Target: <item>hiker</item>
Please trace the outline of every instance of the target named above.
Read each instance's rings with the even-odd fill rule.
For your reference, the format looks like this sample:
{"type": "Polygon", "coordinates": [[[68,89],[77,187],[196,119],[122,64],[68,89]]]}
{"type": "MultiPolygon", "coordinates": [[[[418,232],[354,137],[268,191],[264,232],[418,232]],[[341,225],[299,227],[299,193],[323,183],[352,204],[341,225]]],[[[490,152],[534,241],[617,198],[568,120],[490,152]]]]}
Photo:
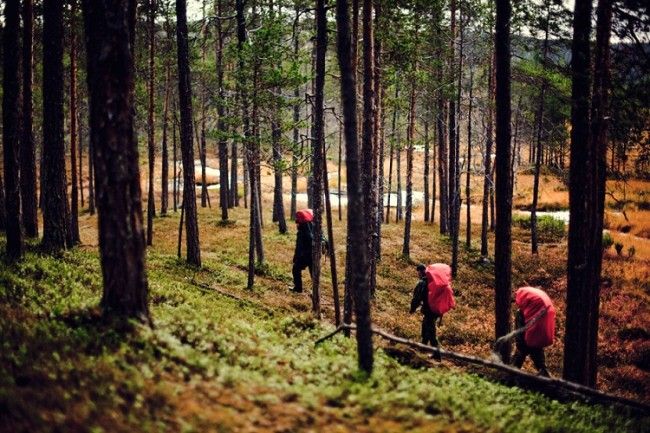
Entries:
{"type": "Polygon", "coordinates": [[[551,345],[554,341],[555,327],[555,309],[549,296],[542,289],[531,287],[520,287],[515,294],[515,303],[518,308],[515,320],[515,326],[521,330],[516,336],[516,350],[511,363],[520,369],[528,355],[541,376],[549,377],[545,362],[544,348],[551,345]]]}
{"type": "Polygon", "coordinates": [[[296,245],[293,260],[293,267],[292,271],[294,284],[292,291],[299,293],[303,292],[302,277],[302,271],[306,268],[308,268],[311,276],[313,263],[312,258],[313,228],[313,213],[311,209],[304,209],[297,212],[295,220],[297,225],[297,232],[296,245]]]}
{"type": "MultiPolygon", "coordinates": [[[[420,280],[416,286],[412,297],[410,312],[412,315],[421,305],[422,321],[422,344],[439,347],[436,334],[436,321],[439,326],[442,322],[442,318],[445,313],[455,306],[455,301],[453,297],[453,290],[451,286],[451,268],[445,264],[438,263],[427,266],[419,264],[416,269],[420,280]]],[[[431,356],[438,361],[441,361],[440,353],[435,353],[431,356]]]]}

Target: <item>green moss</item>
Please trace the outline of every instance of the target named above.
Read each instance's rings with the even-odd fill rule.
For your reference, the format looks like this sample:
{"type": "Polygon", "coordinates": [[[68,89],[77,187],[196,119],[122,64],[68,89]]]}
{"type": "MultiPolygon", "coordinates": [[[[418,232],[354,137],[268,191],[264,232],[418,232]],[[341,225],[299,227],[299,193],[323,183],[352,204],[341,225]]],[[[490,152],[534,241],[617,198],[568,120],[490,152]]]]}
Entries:
{"type": "MultiPolygon", "coordinates": [[[[355,340],[337,336],[315,349],[313,342],[332,328],[315,321],[309,314],[269,312],[252,302],[242,301],[196,286],[197,282],[241,287],[246,273],[235,271],[208,257],[202,270],[188,267],[171,256],[150,253],[148,259],[152,316],[156,327],[152,329],[136,323],[119,324],[102,320],[96,308],[101,295],[101,278],[96,253],[77,249],[57,258],[28,253],[24,262],[14,266],[0,268],[0,335],[4,335],[0,357],[0,410],[9,415],[8,425],[38,432],[74,428],[80,424],[87,431],[175,431],[183,428],[200,431],[202,420],[176,412],[179,394],[201,383],[236,393],[268,412],[289,401],[317,414],[325,408],[330,416],[348,420],[348,425],[363,424],[369,416],[395,421],[407,432],[414,426],[434,422],[441,426],[462,422],[468,431],[541,432],[594,432],[641,431],[648,426],[648,420],[639,420],[608,408],[577,403],[562,404],[535,393],[494,383],[478,376],[443,367],[420,371],[401,364],[380,350],[376,352],[376,369],[370,378],[357,373],[355,340]]],[[[205,403],[205,411],[224,409],[205,403]]]]}

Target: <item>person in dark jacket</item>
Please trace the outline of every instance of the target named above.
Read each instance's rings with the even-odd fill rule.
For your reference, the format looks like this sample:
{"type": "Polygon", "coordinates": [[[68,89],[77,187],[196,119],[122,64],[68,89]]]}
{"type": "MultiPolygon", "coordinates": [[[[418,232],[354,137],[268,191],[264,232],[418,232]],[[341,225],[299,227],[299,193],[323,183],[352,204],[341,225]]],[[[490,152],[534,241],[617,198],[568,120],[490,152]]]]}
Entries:
{"type": "MultiPolygon", "coordinates": [[[[420,279],[414,290],[413,297],[411,302],[410,313],[413,314],[420,306],[422,315],[422,326],[421,330],[422,336],[422,344],[429,345],[435,347],[439,346],[436,335],[436,320],[440,322],[442,318],[431,311],[428,302],[428,284],[425,272],[426,268],[422,263],[416,267],[420,279]]],[[[440,362],[441,358],[437,352],[431,356],[440,362]]]]}
{"type": "MultiPolygon", "coordinates": [[[[527,356],[530,356],[531,359],[540,376],[550,377],[545,364],[545,359],[544,348],[535,348],[528,346],[525,340],[525,332],[520,332],[516,338],[516,350],[511,362],[516,368],[521,368],[527,356]]],[[[524,328],[526,324],[522,310],[518,309],[515,318],[515,329],[524,328]]]]}
{"type": "Polygon", "coordinates": [[[292,271],[294,284],[293,291],[299,293],[303,292],[302,277],[302,271],[306,268],[308,268],[311,276],[313,265],[312,253],[313,233],[312,221],[302,222],[297,224],[297,234],[295,251],[293,259],[293,267],[292,271]]]}

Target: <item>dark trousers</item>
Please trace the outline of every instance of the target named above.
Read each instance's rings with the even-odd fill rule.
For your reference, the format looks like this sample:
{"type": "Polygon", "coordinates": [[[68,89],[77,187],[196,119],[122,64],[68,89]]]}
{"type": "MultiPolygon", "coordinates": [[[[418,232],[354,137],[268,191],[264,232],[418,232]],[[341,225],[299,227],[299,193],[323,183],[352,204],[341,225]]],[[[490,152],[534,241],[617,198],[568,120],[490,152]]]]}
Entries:
{"type": "Polygon", "coordinates": [[[525,341],[518,340],[516,344],[516,350],[511,363],[518,368],[521,368],[527,356],[529,355],[535,367],[539,372],[540,375],[548,377],[549,375],[545,363],[545,356],[543,348],[532,348],[526,345],[525,341]]]}
{"type": "MultiPolygon", "coordinates": [[[[438,318],[438,316],[432,315],[423,315],[422,322],[422,344],[429,345],[434,347],[438,347],[439,345],[436,334],[436,321],[438,318]]],[[[432,356],[436,359],[440,360],[440,354],[435,354],[432,356]]]]}
{"type": "Polygon", "coordinates": [[[302,272],[305,268],[309,268],[310,275],[312,275],[312,262],[297,262],[293,264],[292,272],[293,276],[294,286],[293,291],[298,292],[303,292],[302,276],[302,272]]]}

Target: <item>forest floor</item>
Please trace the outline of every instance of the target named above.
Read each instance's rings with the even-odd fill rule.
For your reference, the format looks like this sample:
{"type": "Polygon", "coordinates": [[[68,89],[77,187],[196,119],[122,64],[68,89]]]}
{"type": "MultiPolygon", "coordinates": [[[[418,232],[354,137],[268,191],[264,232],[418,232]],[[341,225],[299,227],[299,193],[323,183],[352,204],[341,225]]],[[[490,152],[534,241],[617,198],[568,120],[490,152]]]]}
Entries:
{"type": "MultiPolygon", "coordinates": [[[[254,292],[245,290],[247,254],[247,210],[234,209],[231,224],[220,224],[217,208],[199,210],[203,268],[189,268],[176,258],[176,236],[180,213],[155,219],[154,245],[147,254],[153,327],[102,322],[97,308],[102,290],[97,251],[96,218],[85,214],[80,219],[83,245],[57,258],[40,255],[33,244],[23,264],[0,268],[0,332],[3,336],[0,369],[0,432],[82,431],[86,432],[175,431],[198,432],[259,431],[390,432],[397,431],[494,432],[587,432],[648,431],[650,422],[613,408],[558,401],[508,385],[493,374],[448,362],[434,363],[421,354],[377,340],[376,368],[370,380],[357,374],[355,342],[340,335],[315,349],[313,342],[334,328],[329,263],[324,263],[323,322],[312,320],[310,296],[289,293],[295,229],[291,226],[289,235],[280,235],[269,219],[270,203],[265,202],[265,266],[258,270],[254,292]]],[[[608,256],[604,267],[612,285],[603,291],[599,386],[604,390],[648,402],[648,277],[628,273],[649,266],[638,257],[627,259],[608,256]]],[[[408,314],[408,304],[416,278],[413,263],[449,260],[449,241],[433,226],[415,221],[412,236],[412,261],[400,257],[403,223],[383,226],[383,258],[378,270],[378,290],[373,305],[373,319],[377,327],[418,340],[420,316],[408,314]]],[[[439,333],[444,348],[487,357],[493,337],[492,265],[481,261],[476,251],[462,249],[458,280],[458,307],[446,316],[439,333]]],[[[563,330],[564,244],[544,244],[538,258],[527,253],[526,233],[515,228],[514,257],[514,285],[536,284],[548,291],[558,307],[558,340],[547,353],[551,374],[560,374],[563,330]]],[[[345,224],[335,220],[336,246],[339,275],[343,275],[345,224]]]]}
{"type": "MultiPolygon", "coordinates": [[[[0,415],[0,432],[86,431],[90,432],[165,431],[326,431],[573,432],[648,431],[650,420],[637,418],[617,409],[558,401],[514,387],[501,375],[449,362],[435,363],[422,354],[375,339],[378,367],[370,380],[358,375],[354,340],[339,336],[315,349],[312,342],[333,329],[334,317],[329,262],[323,261],[323,321],[312,320],[310,295],[290,293],[295,227],[289,222],[290,234],[281,236],[270,219],[272,191],[269,171],[263,169],[265,266],[258,269],[254,292],[246,291],[248,211],[242,208],[232,210],[229,224],[220,223],[217,191],[211,191],[214,208],[198,208],[203,268],[189,268],[176,258],[179,211],[154,219],[154,245],[147,254],[153,328],[102,322],[97,307],[101,294],[101,275],[98,263],[96,217],[83,213],[80,218],[82,246],[57,258],[40,255],[34,244],[22,265],[0,268],[0,415]]],[[[599,344],[599,389],[650,403],[650,250],[641,245],[632,257],[625,248],[620,256],[611,249],[605,253],[599,344]]],[[[382,259],[378,269],[378,287],[372,310],[374,325],[397,335],[419,340],[420,316],[407,313],[416,278],[414,263],[450,260],[450,242],[434,224],[423,223],[421,207],[414,216],[410,259],[402,258],[403,223],[382,226],[382,259]]],[[[445,317],[438,336],[444,348],[487,358],[493,341],[493,265],[478,255],[479,225],[472,226],[472,248],[461,247],[459,274],[455,282],[458,306],[445,317]]],[[[549,293],[558,309],[557,342],[546,350],[550,373],[560,377],[564,328],[566,239],[541,243],[539,256],[530,255],[529,232],[513,226],[513,286],[538,285],[549,293]]],[[[628,188],[627,220],[616,222],[608,213],[608,224],[614,236],[636,245],[649,239],[642,228],[650,224],[646,209],[648,182],[628,188]]],[[[558,179],[543,177],[541,208],[564,209],[566,193],[558,179]]],[[[334,230],[339,282],[343,280],[345,221],[338,221],[335,210],[334,230]]],[[[531,177],[519,176],[515,205],[524,208],[531,177]]],[[[472,178],[472,201],[480,196],[477,179],[472,178]]],[[[480,208],[472,206],[474,222],[480,208]]],[[[460,238],[464,246],[464,218],[460,238]]],[[[311,286],[305,271],[306,288],[311,286]]],[[[416,188],[423,186],[416,176],[416,188]]]]}

